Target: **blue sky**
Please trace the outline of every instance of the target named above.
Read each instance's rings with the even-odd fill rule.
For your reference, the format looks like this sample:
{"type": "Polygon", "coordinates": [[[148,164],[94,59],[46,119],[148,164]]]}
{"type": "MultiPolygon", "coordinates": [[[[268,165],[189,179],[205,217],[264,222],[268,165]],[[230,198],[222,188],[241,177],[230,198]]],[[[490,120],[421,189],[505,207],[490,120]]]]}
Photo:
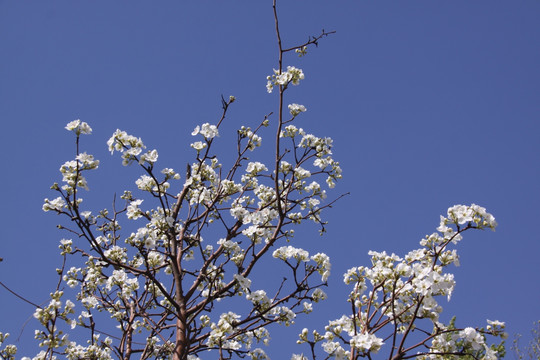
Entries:
{"type": "MultiPolygon", "coordinates": [[[[540,319],[540,242],[537,227],[540,222],[540,2],[531,0],[515,1],[484,0],[472,1],[284,1],[278,4],[285,46],[299,43],[323,29],[337,31],[302,59],[292,58],[285,62],[303,68],[307,79],[289,92],[289,101],[304,104],[309,110],[299,118],[299,125],[315,134],[334,138],[336,159],[341,162],[345,177],[332,194],[352,193],[327,212],[328,232],[322,239],[309,226],[299,239],[311,252],[324,251],[334,260],[328,302],[317,311],[313,323],[321,330],[328,321],[348,311],[342,273],[351,266],[367,265],[369,249],[403,254],[418,247],[418,241],[437,227],[439,218],[451,204],[480,204],[497,217],[498,231],[468,233],[458,247],[462,265],[454,270],[457,286],[451,302],[445,305],[445,313],[458,315],[458,325],[484,325],[487,318],[507,321],[509,334],[528,333],[534,321],[540,319]]],[[[196,125],[219,120],[221,94],[237,96],[222,133],[257,123],[276,107],[277,96],[265,93],[266,77],[277,65],[271,1],[0,1],[0,116],[3,126],[0,137],[4,149],[0,245],[0,280],[36,303],[44,302],[55,285],[59,238],[66,236],[54,227],[61,219],[41,211],[43,199],[54,195],[48,187],[60,179],[59,166],[74,156],[73,138],[63,128],[68,121],[79,118],[93,126],[94,135],[84,138],[83,148],[101,160],[101,171],[89,179],[91,190],[85,197],[90,205],[110,206],[113,194],[133,185],[140,172],[122,167],[118,157],[111,157],[104,144],[117,127],[143,138],[148,147],[159,149],[161,165],[181,169],[190,158],[190,133],[196,125]]],[[[17,336],[34,309],[0,289],[0,328],[17,336]]],[[[18,345],[29,350],[35,322],[29,321],[18,345]]],[[[302,350],[292,345],[268,352],[277,359],[302,350]]]]}

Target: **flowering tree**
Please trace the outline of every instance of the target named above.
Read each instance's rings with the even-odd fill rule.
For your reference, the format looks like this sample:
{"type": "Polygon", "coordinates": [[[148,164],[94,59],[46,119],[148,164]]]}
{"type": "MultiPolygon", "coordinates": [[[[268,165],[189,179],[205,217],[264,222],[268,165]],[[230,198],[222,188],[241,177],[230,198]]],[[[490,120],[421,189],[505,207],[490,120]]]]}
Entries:
{"type": "MultiPolygon", "coordinates": [[[[37,307],[34,316],[42,326],[34,334],[43,350],[33,359],[54,359],[60,356],[70,359],[159,359],[240,358],[267,359],[262,345],[268,345],[271,324],[291,325],[299,315],[311,313],[313,304],[327,298],[323,289],[330,274],[330,258],[322,253],[311,255],[306,250],[292,246],[296,227],[307,221],[315,222],[324,233],[323,211],[338,199],[327,200],[326,188],[332,188],[341,177],[340,164],[332,157],[332,139],[313,135],[295,125],[295,119],[307,110],[304,106],[286,101],[289,88],[305,79],[302,69],[284,65],[285,57],[291,54],[306,55],[308,48],[330,33],[323,31],[303,44],[287,47],[282,46],[275,0],[274,15],[278,47],[277,67],[267,79],[267,92],[277,92],[279,102],[275,113],[268,114],[254,127],[242,126],[238,131],[231,164],[226,167],[220,160],[215,149],[221,126],[235,98],[222,99],[222,114],[215,124],[200,124],[192,133],[195,139],[191,146],[194,159],[184,172],[158,167],[158,150],[147,150],[141,138],[117,130],[107,142],[110,151],[120,153],[123,165],[138,165],[143,173],[135,182],[136,189],[126,190],[110,209],[91,210],[84,207],[81,189],[88,190],[86,174],[97,169],[100,161],[81,149],[82,135],[92,134],[91,126],[76,119],[65,127],[75,135],[75,158],[61,165],[62,183],[52,185],[57,197],[45,200],[42,210],[63,215],[68,222],[58,226],[72,236],[60,241],[61,265],[58,271],[60,279],[48,305],[37,307]],[[290,273],[275,289],[253,286],[250,277],[266,257],[272,257],[290,273]],[[262,128],[274,127],[275,134],[270,146],[273,155],[270,163],[251,161],[248,156],[262,147],[262,128]]],[[[436,299],[441,296],[450,297],[455,284],[452,275],[444,272],[448,265],[458,263],[457,252],[447,248],[461,240],[462,233],[470,229],[496,228],[495,219],[482,206],[460,206],[449,208],[447,217],[442,217],[438,232],[421,241],[422,248],[403,257],[370,251],[372,266],[351,268],[344,276],[345,282],[353,286],[349,299],[349,313],[329,323],[324,333],[303,329],[298,342],[308,344],[308,354],[292,355],[293,359],[315,359],[321,349],[325,358],[346,359],[369,358],[386,347],[388,359],[469,357],[492,359],[504,351],[504,347],[487,345],[487,335],[503,336],[504,323],[491,320],[485,329],[461,328],[439,322],[441,308],[436,299]]],[[[7,344],[0,352],[4,359],[14,359],[17,348],[7,344]]],[[[0,345],[8,335],[0,333],[0,345]]]]}

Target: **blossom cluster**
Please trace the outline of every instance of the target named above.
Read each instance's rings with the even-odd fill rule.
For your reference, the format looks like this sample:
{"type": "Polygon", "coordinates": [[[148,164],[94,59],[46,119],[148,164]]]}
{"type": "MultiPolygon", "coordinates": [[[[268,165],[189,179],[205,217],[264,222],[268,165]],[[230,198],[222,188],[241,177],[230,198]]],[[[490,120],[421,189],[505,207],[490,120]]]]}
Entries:
{"type": "Polygon", "coordinates": [[[322,281],[326,281],[330,275],[331,264],[328,255],[322,253],[318,253],[310,257],[308,251],[300,248],[296,248],[291,246],[284,246],[277,249],[273,252],[273,257],[284,261],[290,265],[294,267],[301,263],[306,263],[310,261],[310,260],[314,261],[317,265],[313,267],[321,276],[322,281]],[[294,259],[293,263],[291,264],[290,260],[294,259]]]}
{"type": "Polygon", "coordinates": [[[290,82],[294,85],[298,85],[300,81],[304,79],[304,74],[302,70],[297,68],[293,66],[288,66],[286,71],[282,72],[274,69],[274,74],[267,76],[267,90],[269,94],[273,91],[273,87],[276,86],[287,87],[290,82]]]}
{"type": "Polygon", "coordinates": [[[128,134],[124,131],[117,129],[106,143],[112,155],[116,151],[121,152],[124,166],[130,165],[133,162],[137,162],[142,165],[146,163],[151,166],[158,160],[158,153],[155,149],[143,153],[143,151],[146,147],[140,138],[128,134]]]}
{"type": "Polygon", "coordinates": [[[264,351],[260,348],[251,349],[254,343],[259,343],[268,344],[269,340],[269,334],[266,328],[261,328],[235,336],[231,336],[239,330],[238,323],[242,316],[230,311],[229,312],[221,314],[218,323],[210,322],[208,317],[204,314],[201,318],[202,323],[211,328],[207,343],[208,347],[218,347],[227,350],[238,350],[243,347],[248,349],[248,355],[253,359],[266,359],[267,357],[264,351]]]}
{"type": "Polygon", "coordinates": [[[78,137],[80,134],[84,134],[88,135],[92,133],[92,128],[85,122],[83,122],[79,119],[71,121],[67,124],[65,128],[66,130],[75,132],[78,137]]]}
{"type": "Polygon", "coordinates": [[[306,106],[294,103],[288,105],[288,108],[292,116],[295,117],[301,113],[307,111],[306,106]]]}
{"type": "Polygon", "coordinates": [[[256,150],[254,149],[262,145],[262,138],[254,132],[252,130],[250,127],[242,126],[238,131],[238,133],[241,139],[245,139],[244,138],[248,139],[248,142],[246,146],[250,151],[256,150]]]}
{"type": "MultiPolygon", "coordinates": [[[[302,128],[298,128],[294,125],[287,125],[280,135],[281,137],[295,139],[299,137],[298,149],[312,150],[315,154],[313,162],[313,166],[317,168],[322,172],[327,174],[328,176],[326,180],[328,186],[332,189],[335,185],[335,181],[341,179],[342,175],[342,171],[339,162],[335,161],[332,156],[332,147],[333,143],[332,139],[327,137],[323,138],[305,132],[302,128]]],[[[307,176],[301,176],[300,180],[306,178],[312,174],[303,173],[307,176]]],[[[302,174],[302,170],[298,170],[297,173],[302,174]]]]}

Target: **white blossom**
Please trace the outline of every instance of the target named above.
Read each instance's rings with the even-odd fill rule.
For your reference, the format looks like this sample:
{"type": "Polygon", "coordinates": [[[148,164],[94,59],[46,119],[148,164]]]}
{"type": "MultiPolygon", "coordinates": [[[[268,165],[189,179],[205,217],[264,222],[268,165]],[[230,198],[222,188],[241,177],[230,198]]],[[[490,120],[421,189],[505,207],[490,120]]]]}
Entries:
{"type": "Polygon", "coordinates": [[[288,105],[288,108],[292,116],[294,117],[301,113],[306,111],[306,110],[305,106],[294,103],[288,105]]]}
{"type": "Polygon", "coordinates": [[[84,134],[88,135],[92,133],[92,128],[85,122],[83,122],[79,119],[70,122],[66,125],[65,129],[75,132],[77,135],[84,134]]]}

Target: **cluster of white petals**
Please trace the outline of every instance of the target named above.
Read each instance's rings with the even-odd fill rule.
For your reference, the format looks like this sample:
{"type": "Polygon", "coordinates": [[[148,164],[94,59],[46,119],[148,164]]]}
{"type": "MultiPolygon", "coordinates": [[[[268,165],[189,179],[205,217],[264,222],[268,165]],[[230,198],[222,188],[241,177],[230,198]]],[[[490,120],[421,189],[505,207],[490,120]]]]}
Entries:
{"type": "Polygon", "coordinates": [[[158,153],[156,149],[143,153],[143,151],[146,147],[140,138],[128,134],[124,131],[117,129],[107,142],[108,148],[112,155],[115,151],[122,152],[123,165],[126,166],[134,162],[137,162],[142,165],[145,163],[152,165],[158,160],[158,153]]]}
{"type": "Polygon", "coordinates": [[[287,260],[293,258],[298,262],[304,262],[309,261],[309,253],[302,249],[297,248],[290,246],[285,246],[279,248],[273,252],[273,257],[283,260],[287,260]]]}
{"type": "Polygon", "coordinates": [[[351,347],[356,349],[363,353],[370,352],[377,353],[383,344],[384,344],[382,339],[378,337],[373,334],[365,333],[360,333],[362,334],[353,335],[350,341],[351,347]]]}
{"type": "Polygon", "coordinates": [[[197,136],[195,135],[200,134],[205,137],[204,138],[208,140],[213,138],[219,136],[219,132],[217,127],[216,125],[212,125],[208,123],[205,123],[200,126],[197,126],[191,134],[193,136],[197,136]]]}
{"type": "Polygon", "coordinates": [[[287,106],[292,116],[295,117],[299,114],[308,110],[305,107],[305,106],[294,103],[287,106]]]}
{"type": "Polygon", "coordinates": [[[52,210],[54,211],[61,212],[66,205],[66,203],[62,197],[58,197],[50,201],[47,197],[44,201],[44,205],[42,207],[43,211],[47,212],[52,210]]]}
{"type": "Polygon", "coordinates": [[[127,214],[128,219],[132,219],[135,220],[141,217],[142,217],[142,212],[140,208],[139,207],[144,200],[138,199],[140,200],[135,200],[130,202],[130,203],[127,207],[126,216],[127,214]]]}
{"type": "Polygon", "coordinates": [[[81,134],[85,134],[88,135],[92,133],[92,128],[85,122],[83,122],[79,119],[70,122],[66,125],[65,129],[75,132],[77,136],[81,134]]]}
{"type": "Polygon", "coordinates": [[[238,133],[241,139],[247,138],[248,140],[246,147],[251,151],[255,150],[255,148],[260,147],[262,143],[262,138],[258,135],[252,131],[253,130],[249,127],[243,126],[238,130],[238,133]]]}
{"type": "Polygon", "coordinates": [[[304,80],[304,74],[302,70],[297,68],[293,66],[288,66],[286,71],[282,72],[274,69],[274,74],[267,76],[267,89],[268,93],[272,92],[274,86],[279,86],[286,87],[290,82],[294,85],[298,85],[300,80],[304,80]]]}

